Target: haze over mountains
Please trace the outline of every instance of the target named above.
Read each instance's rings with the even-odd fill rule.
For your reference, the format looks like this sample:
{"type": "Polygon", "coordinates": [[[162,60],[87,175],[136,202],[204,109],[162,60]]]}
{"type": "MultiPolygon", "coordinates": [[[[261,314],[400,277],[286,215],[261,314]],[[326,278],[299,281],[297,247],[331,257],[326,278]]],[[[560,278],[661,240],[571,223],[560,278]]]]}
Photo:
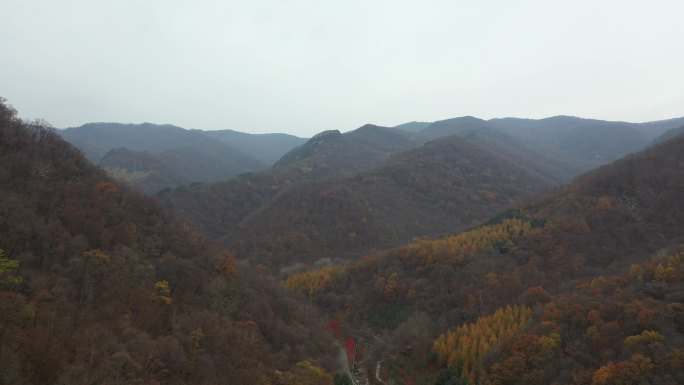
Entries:
{"type": "Polygon", "coordinates": [[[445,120],[434,123],[417,132],[430,138],[435,138],[451,134],[465,136],[486,128],[493,129],[514,139],[521,145],[538,154],[563,163],[571,168],[572,176],[615,160],[629,153],[641,150],[654,138],[669,129],[681,126],[684,122],[684,118],[644,123],[615,122],[564,116],[557,116],[540,120],[511,118],[483,120],[472,117],[465,117],[445,120]]]}
{"type": "Polygon", "coordinates": [[[665,131],[684,123],[684,118],[641,124],[600,121],[568,117],[558,117],[540,120],[509,119],[481,120],[470,116],[431,123],[416,132],[368,125],[344,134],[335,131],[323,132],[284,156],[272,169],[233,180],[166,193],[160,198],[167,206],[183,217],[196,223],[213,236],[222,240],[240,254],[276,267],[323,258],[357,256],[365,252],[408,242],[414,237],[439,235],[468,228],[482,222],[512,202],[566,182],[582,172],[644,147],[665,131]]]}
{"type": "Polygon", "coordinates": [[[81,149],[89,160],[106,168],[114,175],[149,194],[153,194],[164,188],[173,188],[195,182],[210,182],[228,179],[243,173],[265,169],[296,145],[300,144],[305,140],[291,135],[281,134],[247,134],[229,130],[212,131],[188,130],[170,125],[102,123],[90,123],[83,126],[61,130],[60,134],[68,141],[81,149]]]}
{"type": "Polygon", "coordinates": [[[382,153],[394,153],[417,147],[426,141],[450,135],[477,137],[490,142],[488,146],[518,157],[536,158],[540,172],[564,182],[573,176],[643,148],[660,134],[684,124],[683,118],[637,124],[560,116],[540,120],[509,118],[485,120],[472,117],[463,117],[433,122],[412,122],[397,126],[395,130],[384,128],[371,136],[363,133],[363,128],[351,132],[364,137],[345,148],[343,143],[332,144],[329,137],[324,146],[337,146],[327,150],[314,148],[326,132],[320,134],[306,146],[289,152],[307,140],[286,134],[248,134],[230,130],[207,131],[183,129],[172,125],[100,123],[93,123],[60,131],[64,138],[81,149],[89,160],[104,167],[120,179],[149,194],[154,194],[165,188],[174,188],[185,185],[225,180],[246,172],[261,171],[273,165],[281,165],[296,159],[311,156],[307,152],[327,152],[329,158],[336,151],[346,160],[339,162],[364,162],[369,166],[382,157],[382,153]],[[356,159],[352,152],[363,151],[362,159],[356,159]]]}

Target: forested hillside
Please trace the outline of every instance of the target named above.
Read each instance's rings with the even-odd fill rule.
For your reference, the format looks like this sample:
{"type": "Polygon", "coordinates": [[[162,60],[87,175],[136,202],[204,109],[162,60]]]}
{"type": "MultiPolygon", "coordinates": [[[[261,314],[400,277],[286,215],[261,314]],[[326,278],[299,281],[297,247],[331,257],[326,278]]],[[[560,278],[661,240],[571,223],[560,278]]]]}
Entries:
{"type": "MultiPolygon", "coordinates": [[[[473,118],[458,119],[459,133],[424,143],[420,135],[369,125],[349,133],[327,132],[292,150],[271,169],[215,184],[190,186],[159,194],[164,204],[198,223],[223,243],[219,246],[190,225],[173,218],[158,202],[118,183],[91,163],[50,129],[18,120],[14,111],[2,103],[0,110],[0,367],[2,383],[218,383],[228,378],[236,383],[333,384],[331,373],[343,370],[335,359],[340,351],[317,312],[324,312],[334,336],[346,336],[347,358],[375,369],[376,378],[414,384],[680,384],[684,379],[684,191],[684,135],[679,136],[577,177],[569,185],[549,190],[574,172],[575,165],[530,151],[527,143],[473,118]],[[285,280],[279,284],[271,274],[278,271],[285,280]],[[312,268],[320,258],[327,267],[312,268]]],[[[107,155],[149,164],[184,149],[154,155],[121,148],[107,155]]],[[[453,132],[450,124],[442,123],[443,133],[453,132]]]]}
{"type": "Polygon", "coordinates": [[[343,134],[336,130],[321,132],[302,145],[295,148],[283,156],[274,166],[281,166],[296,165],[309,169],[314,176],[322,177],[337,173],[352,173],[373,167],[392,154],[417,147],[425,141],[421,138],[396,129],[371,125],[367,125],[343,134]]]}
{"type": "Polygon", "coordinates": [[[271,170],[242,176],[230,181],[169,192],[159,196],[165,205],[181,216],[196,223],[205,231],[229,244],[241,257],[276,267],[302,262],[309,263],[320,258],[352,258],[369,251],[407,243],[415,236],[438,236],[477,224],[516,200],[533,195],[561,182],[569,171],[564,165],[529,151],[506,135],[491,129],[476,130],[464,138],[456,136],[439,139],[420,147],[421,137],[388,128],[367,125],[345,134],[334,131],[321,133],[285,156],[271,170]]]}
{"type": "Polygon", "coordinates": [[[344,134],[327,130],[286,154],[272,169],[243,176],[230,181],[168,192],[160,196],[165,205],[181,216],[197,224],[206,232],[230,245],[240,257],[274,267],[311,262],[321,258],[353,259],[364,253],[410,242],[413,237],[436,237],[481,223],[506,205],[549,187],[567,182],[581,172],[642,148],[658,134],[681,122],[677,119],[639,124],[561,117],[537,120],[507,118],[484,121],[470,116],[429,123],[408,124],[409,131],[368,125],[344,134]],[[445,139],[454,135],[464,142],[456,148],[447,149],[447,145],[429,144],[417,150],[429,137],[437,143],[455,143],[456,139],[445,139]],[[457,162],[462,162],[474,171],[464,171],[457,162]],[[492,161],[500,166],[492,168],[492,161]]]}
{"type": "Polygon", "coordinates": [[[231,232],[244,220],[255,213],[265,209],[280,195],[287,194],[290,188],[319,180],[327,180],[352,174],[373,168],[396,151],[411,149],[421,144],[421,140],[401,131],[377,126],[365,126],[343,135],[337,131],[329,131],[318,134],[286,155],[272,168],[261,172],[242,175],[232,180],[201,186],[174,190],[159,195],[160,200],[176,214],[197,224],[208,234],[217,238],[224,237],[231,232]]]}
{"type": "Polygon", "coordinates": [[[286,282],[287,287],[307,294],[320,306],[355,330],[371,329],[383,341],[381,349],[367,349],[365,359],[369,362],[386,360],[384,372],[388,377],[421,383],[446,380],[488,384],[547,384],[551,383],[596,384],[681,383],[683,338],[681,308],[684,297],[681,255],[684,232],[684,135],[583,175],[568,186],[535,201],[494,217],[486,224],[443,239],[417,241],[406,246],[371,254],[355,263],[293,275],[286,282]],[[528,306],[534,311],[521,322],[503,314],[500,321],[481,320],[510,305],[528,306]],[[466,342],[458,328],[472,321],[466,342]]]}
{"type": "Polygon", "coordinates": [[[279,267],[302,262],[310,263],[320,258],[355,258],[371,249],[381,249],[408,243],[415,237],[437,235],[472,227],[517,200],[531,196],[554,184],[543,176],[505,156],[458,137],[448,137],[429,143],[420,148],[393,156],[374,169],[347,177],[331,178],[296,185],[279,194],[268,204],[244,220],[223,239],[240,256],[249,257],[252,261],[279,267]]]}
{"type": "Polygon", "coordinates": [[[93,166],[53,130],[22,122],[12,108],[0,103],[0,383],[12,384],[87,383],[114,384],[214,384],[219,383],[332,384],[332,377],[326,372],[335,369],[336,348],[313,310],[298,297],[286,294],[270,277],[238,264],[232,255],[183,222],[177,221],[155,201],[117,183],[93,166]]]}

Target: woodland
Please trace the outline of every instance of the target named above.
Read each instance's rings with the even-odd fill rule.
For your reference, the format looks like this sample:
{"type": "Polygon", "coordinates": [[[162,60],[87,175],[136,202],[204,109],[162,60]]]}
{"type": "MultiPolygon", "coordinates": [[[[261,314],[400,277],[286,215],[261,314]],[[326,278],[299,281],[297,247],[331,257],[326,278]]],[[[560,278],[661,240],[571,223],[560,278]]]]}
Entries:
{"type": "Polygon", "coordinates": [[[0,105],[0,248],[3,252],[0,261],[0,383],[11,384],[151,384],[224,383],[225,378],[236,384],[281,383],[318,383],[333,378],[327,373],[335,368],[336,347],[316,310],[286,291],[273,278],[241,265],[229,251],[208,239],[189,224],[175,220],[158,202],[116,182],[87,161],[79,151],[64,141],[52,129],[19,120],[11,106],[0,105]]]}
{"type": "Polygon", "coordinates": [[[396,127],[365,126],[349,132],[327,131],[306,140],[289,136],[249,137],[237,132],[207,133],[172,126],[95,124],[62,131],[20,118],[5,100],[0,101],[0,384],[223,384],[321,385],[372,384],[438,385],[559,384],[684,384],[684,119],[637,124],[559,117],[539,120],[458,118],[432,123],[411,123],[396,127]],[[124,139],[139,133],[145,140],[112,143],[118,129],[124,139]]]}

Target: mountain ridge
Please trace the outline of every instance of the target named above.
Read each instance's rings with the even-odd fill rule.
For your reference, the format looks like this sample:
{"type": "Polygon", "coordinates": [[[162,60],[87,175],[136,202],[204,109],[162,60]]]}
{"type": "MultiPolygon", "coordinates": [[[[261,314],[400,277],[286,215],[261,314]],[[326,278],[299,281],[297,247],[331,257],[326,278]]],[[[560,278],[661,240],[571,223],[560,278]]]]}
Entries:
{"type": "Polygon", "coordinates": [[[60,135],[82,150],[88,159],[107,168],[135,187],[150,195],[154,194],[164,188],[174,188],[194,182],[212,182],[228,179],[243,173],[266,169],[276,159],[303,140],[293,136],[274,134],[252,135],[229,130],[210,132],[186,129],[173,125],[102,123],[90,123],[83,126],[59,130],[60,135]],[[131,159],[127,159],[125,153],[118,152],[116,157],[111,156],[110,151],[118,148],[126,148],[130,150],[131,159]],[[139,170],[131,165],[145,165],[144,176],[140,176],[139,170]],[[144,157],[147,161],[139,163],[139,157],[144,157]]]}

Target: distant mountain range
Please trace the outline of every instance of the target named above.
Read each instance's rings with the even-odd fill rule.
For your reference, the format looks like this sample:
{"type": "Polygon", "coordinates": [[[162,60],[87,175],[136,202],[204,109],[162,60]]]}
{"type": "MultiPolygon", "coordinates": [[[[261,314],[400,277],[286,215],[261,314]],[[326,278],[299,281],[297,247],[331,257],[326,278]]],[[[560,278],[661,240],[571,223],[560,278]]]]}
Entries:
{"type": "Polygon", "coordinates": [[[509,118],[484,120],[473,117],[463,117],[433,122],[412,122],[392,128],[368,125],[349,132],[325,131],[307,140],[283,134],[253,135],[228,130],[220,131],[186,130],[175,126],[106,124],[90,124],[61,131],[62,135],[114,176],[149,194],[155,194],[163,189],[160,199],[179,215],[198,224],[210,235],[222,240],[240,255],[277,267],[300,262],[309,263],[320,257],[352,257],[374,249],[380,249],[408,242],[415,236],[436,236],[476,225],[514,201],[567,182],[579,174],[646,147],[658,137],[684,125],[684,118],[645,123],[614,122],[560,116],[539,120],[509,118]]]}
{"type": "Polygon", "coordinates": [[[416,131],[413,123],[408,123],[409,131],[431,139],[453,134],[466,136],[483,129],[491,129],[507,136],[535,153],[564,164],[572,176],[610,162],[630,153],[642,150],[656,137],[670,129],[684,125],[684,118],[642,123],[634,123],[606,121],[565,116],[558,116],[539,120],[511,118],[484,120],[473,117],[462,117],[434,122],[416,131]]]}
{"type": "Polygon", "coordinates": [[[211,182],[228,179],[243,173],[266,169],[291,149],[306,140],[287,134],[248,134],[230,130],[209,131],[189,130],[172,125],[101,123],[90,123],[82,126],[58,131],[65,139],[83,151],[90,161],[103,167],[116,177],[149,194],[154,194],[164,188],[172,188],[196,182],[211,182]]]}
{"type": "Polygon", "coordinates": [[[280,166],[304,158],[310,158],[310,162],[321,174],[338,167],[354,169],[373,166],[386,155],[418,147],[427,141],[450,135],[456,135],[489,141],[488,146],[512,155],[537,159],[536,170],[564,183],[573,176],[616,159],[625,154],[639,150],[666,131],[684,125],[684,118],[638,124],[621,122],[614,122],[559,116],[540,120],[509,118],[484,120],[473,117],[463,117],[433,122],[410,122],[391,128],[368,125],[344,135],[336,131],[324,132],[316,136],[303,146],[307,139],[285,134],[249,134],[231,130],[205,131],[184,129],[173,125],[102,123],[91,123],[58,131],[65,139],[81,149],[90,161],[103,167],[113,176],[149,194],[155,194],[163,189],[226,180],[244,173],[265,170],[273,165],[280,166]],[[336,143],[332,139],[336,133],[340,141],[336,143]],[[311,158],[314,153],[326,154],[311,158]],[[491,132],[483,135],[483,129],[491,132]]]}

